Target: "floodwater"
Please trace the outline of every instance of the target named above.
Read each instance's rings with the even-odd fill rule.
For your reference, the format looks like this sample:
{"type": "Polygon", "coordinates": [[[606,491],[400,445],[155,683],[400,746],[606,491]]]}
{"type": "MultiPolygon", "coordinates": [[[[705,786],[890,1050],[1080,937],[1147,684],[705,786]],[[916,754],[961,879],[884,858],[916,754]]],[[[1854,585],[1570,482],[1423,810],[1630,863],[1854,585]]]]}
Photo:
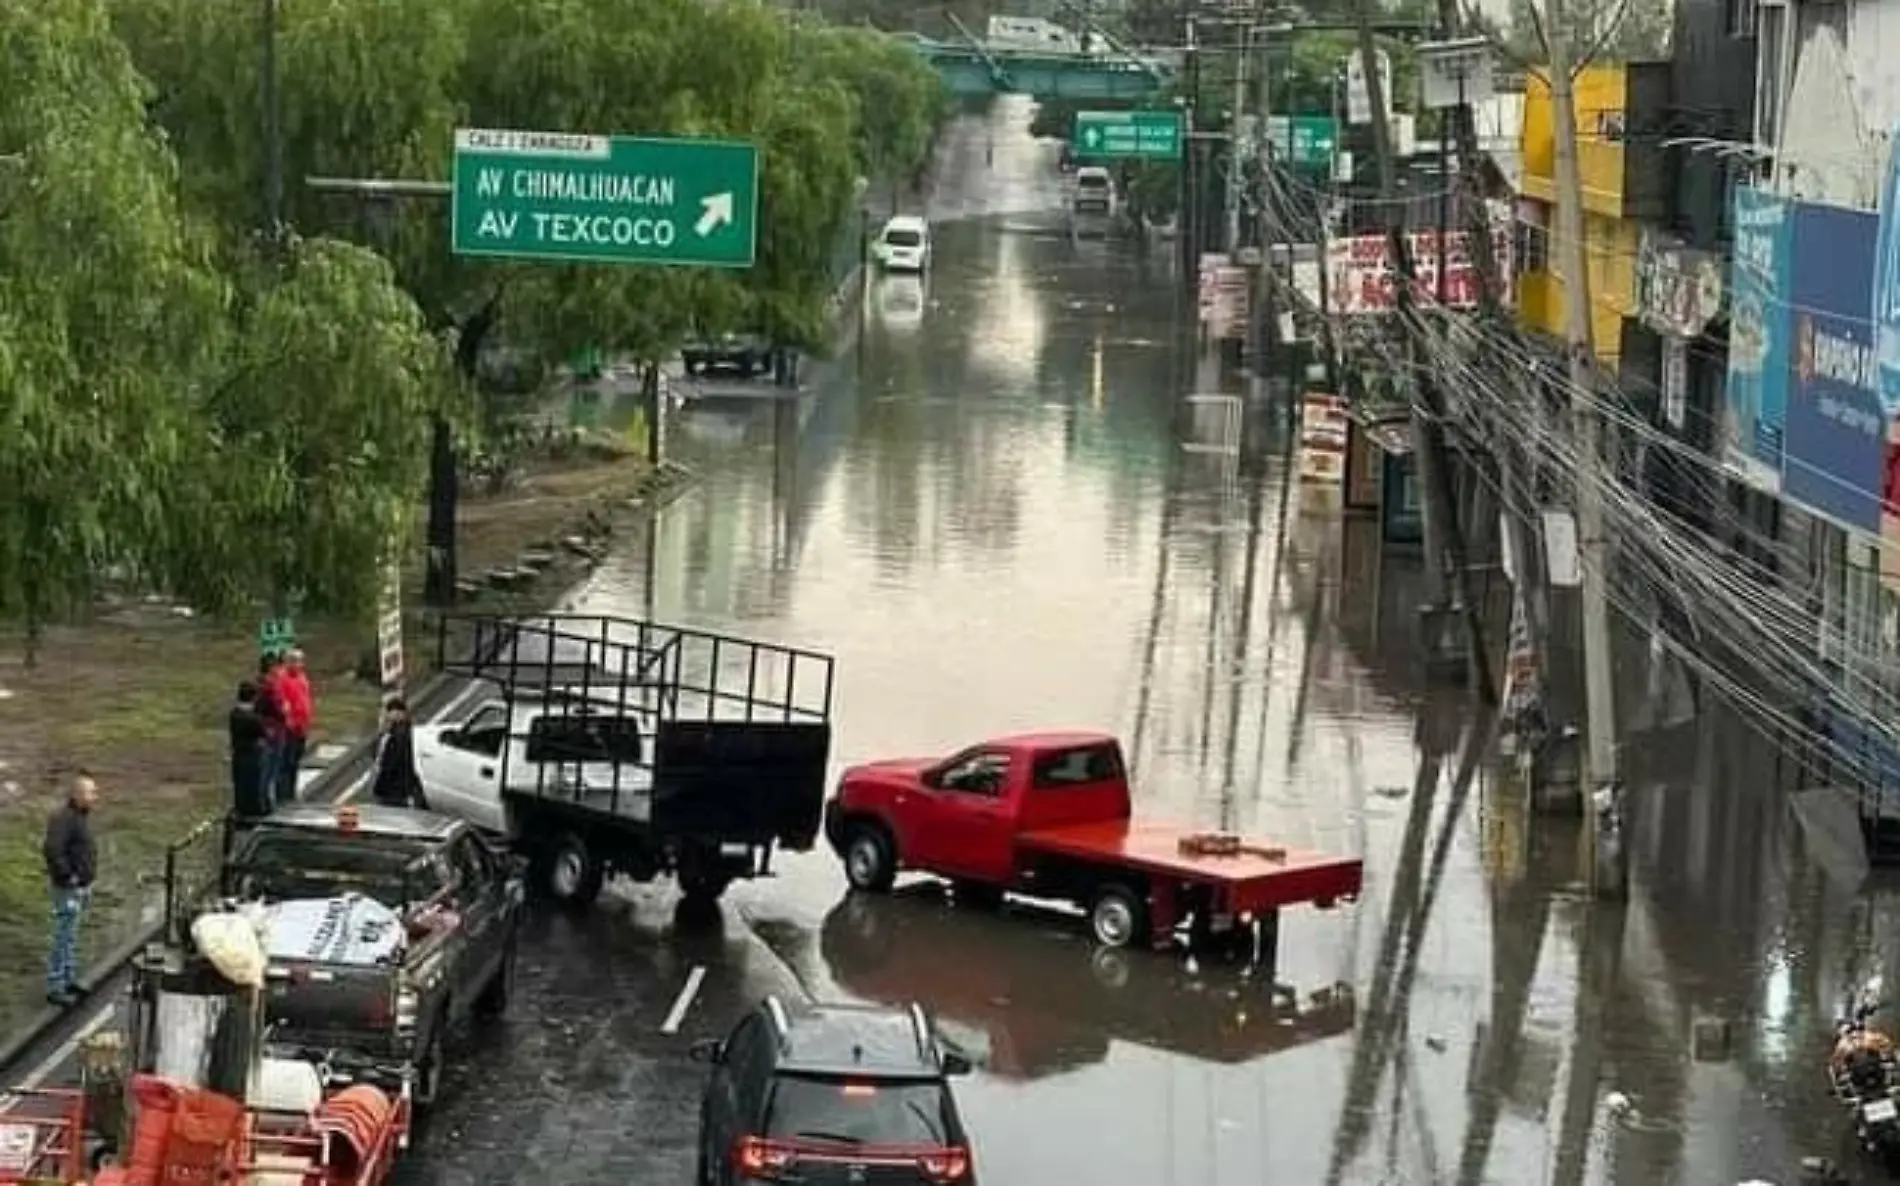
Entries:
{"type": "Polygon", "coordinates": [[[1374,522],[1343,517],[1286,479],[1282,402],[1213,386],[1176,334],[1183,307],[1165,244],[1151,254],[1059,234],[1053,148],[1026,139],[1027,108],[964,124],[951,145],[931,276],[874,283],[861,326],[798,402],[681,410],[668,424],[668,447],[701,481],[600,568],[574,608],[680,622],[826,651],[837,657],[834,763],[945,751],[1010,730],[1063,725],[1116,730],[1129,748],[1142,813],[1365,857],[1368,892],[1356,906],[1288,914],[1273,978],[1161,956],[1095,954],[1070,920],[1013,908],[1001,917],[961,912],[927,889],[854,900],[828,851],[785,860],[779,878],[734,888],[723,934],[693,937],[641,890],[589,921],[546,920],[507,1037],[480,1050],[416,1174],[427,1181],[490,1181],[503,1166],[566,1164],[573,1180],[688,1181],[701,1072],[683,1053],[690,1038],[717,1035],[762,991],[925,1003],[982,1064],[960,1091],[986,1186],[1316,1183],[1792,1183],[1801,1156],[1851,1157],[1820,1078],[1831,1012],[1849,984],[1875,970],[1900,897],[1827,873],[1788,820],[1775,755],[1710,705],[1697,709],[1638,647],[1622,665],[1635,800],[1636,886],[1626,911],[1592,906],[1577,883],[1575,829],[1528,816],[1493,762],[1464,759],[1476,722],[1462,693],[1427,690],[1408,639],[1423,587],[1415,559],[1382,555],[1374,522]],[[538,1120],[507,1104],[541,1101],[538,1120]]]}

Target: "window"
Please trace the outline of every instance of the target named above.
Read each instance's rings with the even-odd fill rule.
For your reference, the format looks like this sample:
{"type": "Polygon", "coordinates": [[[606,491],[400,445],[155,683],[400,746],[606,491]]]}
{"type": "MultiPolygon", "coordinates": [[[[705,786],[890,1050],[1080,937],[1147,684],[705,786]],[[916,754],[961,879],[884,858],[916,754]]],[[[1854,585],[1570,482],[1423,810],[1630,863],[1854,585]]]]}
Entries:
{"type": "Polygon", "coordinates": [[[1518,274],[1547,272],[1550,268],[1548,235],[1546,228],[1533,222],[1520,220],[1517,224],[1513,254],[1518,262],[1518,274]]]}
{"type": "Polygon", "coordinates": [[[828,1077],[780,1076],[774,1084],[765,1136],[785,1138],[828,1138],[847,1143],[892,1146],[941,1146],[948,1143],[944,1087],[938,1083],[905,1082],[869,1084],[828,1077]]]}
{"type": "Polygon", "coordinates": [[[1756,0],[1726,0],[1727,25],[1729,35],[1735,37],[1746,37],[1755,36],[1757,29],[1757,9],[1756,0]]]}
{"type": "Polygon", "coordinates": [[[1781,2],[1762,5],[1758,15],[1756,104],[1753,137],[1756,143],[1773,148],[1779,144],[1780,122],[1787,83],[1789,9],[1781,2]]]}
{"type": "Polygon", "coordinates": [[[641,738],[637,722],[628,717],[544,716],[534,720],[529,729],[526,758],[529,763],[585,763],[589,762],[637,764],[641,757],[641,738]]]}
{"type": "Polygon", "coordinates": [[[464,729],[444,740],[456,748],[485,757],[496,757],[500,754],[506,735],[506,725],[496,724],[473,730],[464,729]]]}
{"type": "Polygon", "coordinates": [[[1001,796],[1009,766],[1009,755],[986,750],[958,761],[944,771],[939,783],[942,789],[992,796],[1001,796]]]}
{"type": "Polygon", "coordinates": [[[886,230],[884,237],[885,242],[890,245],[900,247],[913,247],[920,246],[922,241],[921,235],[916,230],[904,228],[886,230]]]}
{"type": "Polygon", "coordinates": [[[1049,789],[1094,784],[1115,780],[1123,776],[1118,750],[1112,745],[1099,745],[1058,752],[1038,758],[1034,768],[1032,785],[1037,789],[1049,789]]]}

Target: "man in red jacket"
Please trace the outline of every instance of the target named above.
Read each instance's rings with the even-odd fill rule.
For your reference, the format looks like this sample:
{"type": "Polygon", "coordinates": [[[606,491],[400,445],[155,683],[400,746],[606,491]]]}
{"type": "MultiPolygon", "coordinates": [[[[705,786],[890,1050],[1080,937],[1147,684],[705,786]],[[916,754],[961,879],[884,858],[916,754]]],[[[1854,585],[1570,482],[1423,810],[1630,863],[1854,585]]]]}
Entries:
{"type": "Polygon", "coordinates": [[[285,735],[283,752],[277,771],[278,783],[274,799],[279,804],[294,801],[298,794],[297,779],[314,718],[314,698],[305,667],[304,654],[294,648],[286,654],[284,666],[278,677],[276,690],[282,703],[285,735]]]}

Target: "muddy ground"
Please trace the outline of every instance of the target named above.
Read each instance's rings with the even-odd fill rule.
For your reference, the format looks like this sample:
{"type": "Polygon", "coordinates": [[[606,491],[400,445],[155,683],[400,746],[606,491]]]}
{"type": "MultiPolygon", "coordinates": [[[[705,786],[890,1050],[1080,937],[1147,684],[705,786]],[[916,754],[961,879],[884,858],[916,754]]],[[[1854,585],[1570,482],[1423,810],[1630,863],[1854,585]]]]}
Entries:
{"type": "MultiPolygon", "coordinates": [[[[117,597],[102,601],[92,621],[49,630],[33,667],[26,667],[21,635],[0,631],[0,949],[18,954],[0,965],[0,1037],[40,1008],[48,908],[40,852],[44,821],[66,781],[81,769],[96,777],[104,795],[96,825],[101,874],[84,938],[88,960],[117,945],[158,911],[166,849],[199,821],[219,814],[228,799],[227,755],[223,721],[238,681],[255,668],[256,622],[208,621],[156,598],[117,597]]],[[[587,456],[538,463],[500,494],[464,496],[457,558],[463,576],[481,585],[469,608],[520,611],[545,606],[581,575],[589,560],[576,545],[612,527],[616,517],[678,482],[682,473],[622,457],[587,456]],[[536,579],[501,590],[484,578],[494,568],[518,568],[523,552],[543,547],[556,558],[536,579]]],[[[353,742],[373,734],[381,691],[357,675],[375,645],[374,624],[298,623],[315,686],[318,719],[312,745],[353,742]]],[[[408,670],[412,682],[434,666],[437,634],[432,621],[418,611],[407,618],[408,670]]],[[[419,606],[420,571],[406,580],[405,602],[419,606]]]]}

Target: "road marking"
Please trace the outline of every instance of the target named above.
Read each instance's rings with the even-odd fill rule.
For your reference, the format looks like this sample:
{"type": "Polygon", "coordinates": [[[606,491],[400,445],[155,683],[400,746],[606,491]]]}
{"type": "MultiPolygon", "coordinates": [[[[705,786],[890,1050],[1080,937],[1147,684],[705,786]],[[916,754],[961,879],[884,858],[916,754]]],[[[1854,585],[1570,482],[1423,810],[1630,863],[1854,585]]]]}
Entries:
{"type": "Polygon", "coordinates": [[[673,1034],[677,1033],[705,978],[706,968],[702,965],[696,965],[691,970],[680,992],[660,1028],[662,1034],[673,1034]]]}
{"type": "MultiPolygon", "coordinates": [[[[75,1054],[81,1045],[101,1029],[113,1017],[117,1007],[115,1003],[109,1001],[101,1004],[97,1011],[64,1042],[19,1082],[18,1087],[30,1090],[38,1088],[75,1054]]],[[[18,1094],[0,1094],[0,1113],[10,1111],[21,1102],[18,1094]]]]}

